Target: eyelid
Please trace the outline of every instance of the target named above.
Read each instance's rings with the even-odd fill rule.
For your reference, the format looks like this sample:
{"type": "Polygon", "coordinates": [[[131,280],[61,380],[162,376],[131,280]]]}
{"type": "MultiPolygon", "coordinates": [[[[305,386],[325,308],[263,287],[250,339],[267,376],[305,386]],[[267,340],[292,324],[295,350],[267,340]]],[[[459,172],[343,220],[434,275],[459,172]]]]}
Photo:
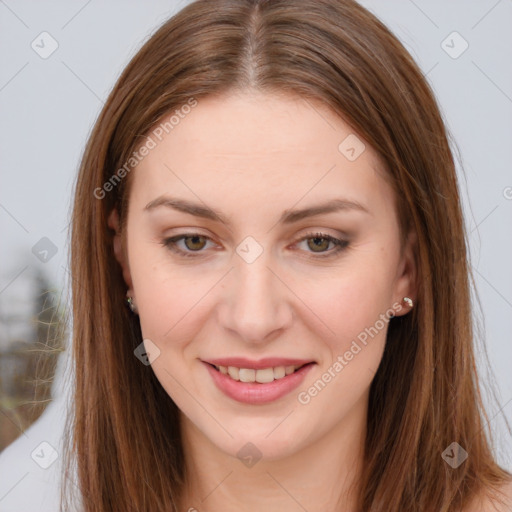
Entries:
{"type": "MultiPolygon", "coordinates": [[[[322,231],[316,230],[302,234],[294,240],[291,245],[294,246],[299,243],[314,238],[319,238],[327,240],[335,244],[334,248],[324,252],[308,252],[306,258],[316,260],[335,256],[349,245],[348,237],[344,235],[338,237],[322,231]]],[[[164,238],[160,243],[165,247],[180,256],[196,258],[205,256],[205,250],[191,251],[182,250],[176,247],[177,243],[182,240],[187,238],[198,237],[204,238],[208,242],[215,243],[211,237],[200,232],[196,231],[194,232],[188,232],[164,238]]]]}
{"type": "Polygon", "coordinates": [[[296,245],[298,243],[309,239],[316,238],[325,239],[335,244],[334,248],[328,251],[316,253],[314,252],[307,252],[308,256],[305,258],[318,260],[318,259],[335,257],[339,253],[348,247],[349,243],[348,237],[344,236],[334,236],[319,230],[317,231],[311,231],[301,235],[296,240],[292,245],[296,245]]]}
{"type": "Polygon", "coordinates": [[[185,251],[176,247],[178,242],[184,239],[194,237],[200,237],[204,238],[208,242],[213,242],[212,238],[206,235],[199,232],[189,232],[163,238],[161,243],[164,247],[180,256],[186,257],[199,257],[203,256],[204,250],[196,251],[185,251]]]}

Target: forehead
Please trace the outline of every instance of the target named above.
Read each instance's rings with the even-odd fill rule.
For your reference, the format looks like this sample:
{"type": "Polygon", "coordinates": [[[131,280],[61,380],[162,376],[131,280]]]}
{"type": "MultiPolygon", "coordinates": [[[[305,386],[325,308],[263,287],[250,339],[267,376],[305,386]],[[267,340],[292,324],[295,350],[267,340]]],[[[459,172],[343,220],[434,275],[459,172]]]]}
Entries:
{"type": "Polygon", "coordinates": [[[135,200],[149,202],[162,193],[180,194],[191,199],[208,198],[210,203],[221,205],[231,202],[259,207],[271,204],[282,205],[284,209],[304,197],[303,201],[336,197],[337,191],[344,196],[366,195],[368,201],[389,200],[390,191],[385,183],[382,165],[373,149],[355,133],[347,123],[320,103],[294,96],[279,96],[260,93],[246,93],[200,98],[194,108],[184,110],[180,117],[175,116],[172,124],[164,124],[173,114],[166,116],[149,134],[155,144],[148,154],[137,166],[133,175],[132,192],[135,200]]]}

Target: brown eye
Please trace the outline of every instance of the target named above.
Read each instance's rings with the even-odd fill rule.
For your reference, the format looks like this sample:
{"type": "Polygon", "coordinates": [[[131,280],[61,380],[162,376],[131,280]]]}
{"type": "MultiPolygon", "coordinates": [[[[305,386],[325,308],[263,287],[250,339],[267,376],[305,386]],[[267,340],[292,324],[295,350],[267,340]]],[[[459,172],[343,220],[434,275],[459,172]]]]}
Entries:
{"type": "Polygon", "coordinates": [[[188,236],[183,238],[186,247],[191,250],[193,251],[197,251],[203,249],[206,243],[206,238],[200,235],[194,235],[192,236],[188,236]],[[192,241],[190,243],[186,242],[188,241],[192,241]]]}
{"type": "Polygon", "coordinates": [[[207,243],[212,241],[209,238],[198,233],[187,233],[185,234],[179,235],[162,240],[162,245],[178,255],[186,257],[196,257],[206,255],[206,250],[202,250],[207,248],[207,243]]]}
{"type": "Polygon", "coordinates": [[[308,233],[298,241],[298,245],[305,244],[305,246],[300,249],[309,254],[309,257],[317,259],[335,257],[342,251],[349,246],[348,240],[336,238],[325,233],[308,233]]]}
{"type": "Polygon", "coordinates": [[[314,251],[312,252],[323,252],[329,248],[329,245],[331,241],[330,239],[323,237],[316,237],[307,239],[308,241],[308,247],[314,251]],[[312,241],[312,243],[309,242],[312,241]]]}

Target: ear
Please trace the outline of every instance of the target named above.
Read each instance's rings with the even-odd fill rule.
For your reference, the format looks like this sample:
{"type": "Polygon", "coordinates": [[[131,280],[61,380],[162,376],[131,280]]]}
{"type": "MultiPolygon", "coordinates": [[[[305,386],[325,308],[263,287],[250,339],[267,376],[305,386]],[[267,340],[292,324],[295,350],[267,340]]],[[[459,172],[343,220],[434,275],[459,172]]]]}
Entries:
{"type": "Polygon", "coordinates": [[[397,277],[395,283],[395,294],[394,292],[395,303],[400,304],[401,309],[396,312],[396,316],[406,315],[412,308],[403,301],[404,297],[410,297],[415,303],[417,295],[417,263],[416,259],[417,239],[416,232],[410,231],[407,236],[404,245],[399,265],[397,271],[397,277]]]}
{"type": "Polygon", "coordinates": [[[128,287],[129,291],[133,292],[132,281],[127,258],[126,245],[124,233],[121,233],[120,228],[119,215],[117,210],[115,207],[108,216],[108,225],[115,233],[113,240],[114,255],[117,261],[118,261],[122,268],[123,277],[128,287]]]}

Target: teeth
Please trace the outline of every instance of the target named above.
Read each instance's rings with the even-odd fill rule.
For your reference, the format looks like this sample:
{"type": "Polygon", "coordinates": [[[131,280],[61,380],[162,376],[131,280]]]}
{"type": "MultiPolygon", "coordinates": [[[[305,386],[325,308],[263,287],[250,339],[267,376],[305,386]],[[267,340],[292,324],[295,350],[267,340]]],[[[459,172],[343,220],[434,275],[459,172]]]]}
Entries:
{"type": "Polygon", "coordinates": [[[295,367],[293,366],[286,366],[285,369],[285,374],[288,375],[294,372],[295,371],[295,367]]]}
{"type": "Polygon", "coordinates": [[[259,383],[268,383],[273,382],[273,381],[276,377],[275,373],[275,369],[271,368],[266,368],[268,369],[260,369],[255,372],[255,381],[259,383]]]}
{"type": "Polygon", "coordinates": [[[242,382],[255,382],[256,378],[256,370],[252,369],[247,369],[243,368],[239,370],[239,380],[242,382]]]}
{"type": "Polygon", "coordinates": [[[274,368],[274,378],[276,379],[280,379],[284,377],[285,377],[286,373],[285,372],[285,367],[283,366],[278,367],[274,368]]]}
{"type": "Polygon", "coordinates": [[[259,383],[270,383],[276,380],[281,379],[295,372],[301,366],[280,366],[272,368],[260,369],[257,370],[253,369],[219,366],[215,366],[221,373],[227,375],[236,381],[248,383],[258,382],[259,383]]]}
{"type": "Polygon", "coordinates": [[[231,367],[231,366],[227,368],[228,375],[233,379],[237,381],[240,380],[239,377],[239,369],[235,367],[231,367]]]}

